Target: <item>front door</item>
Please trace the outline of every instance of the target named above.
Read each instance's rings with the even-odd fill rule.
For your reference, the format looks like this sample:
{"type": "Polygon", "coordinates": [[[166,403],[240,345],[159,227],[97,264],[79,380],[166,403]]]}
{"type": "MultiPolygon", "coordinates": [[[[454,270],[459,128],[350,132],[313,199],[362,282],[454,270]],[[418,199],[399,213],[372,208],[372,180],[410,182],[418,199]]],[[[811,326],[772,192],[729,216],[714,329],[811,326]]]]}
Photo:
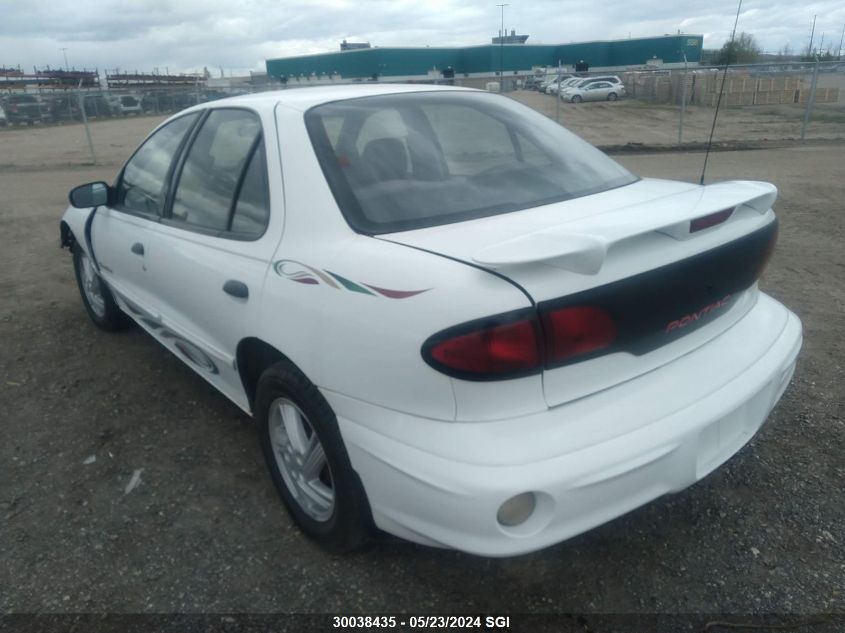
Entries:
{"type": "Polygon", "coordinates": [[[156,247],[149,229],[158,224],[163,213],[169,177],[173,163],[187,135],[199,117],[196,112],[175,119],[157,130],[146,140],[125,165],[118,182],[114,206],[97,208],[91,226],[91,244],[102,275],[112,290],[121,306],[148,329],[154,329],[158,315],[158,306],[152,287],[152,276],[156,261],[156,247]]]}

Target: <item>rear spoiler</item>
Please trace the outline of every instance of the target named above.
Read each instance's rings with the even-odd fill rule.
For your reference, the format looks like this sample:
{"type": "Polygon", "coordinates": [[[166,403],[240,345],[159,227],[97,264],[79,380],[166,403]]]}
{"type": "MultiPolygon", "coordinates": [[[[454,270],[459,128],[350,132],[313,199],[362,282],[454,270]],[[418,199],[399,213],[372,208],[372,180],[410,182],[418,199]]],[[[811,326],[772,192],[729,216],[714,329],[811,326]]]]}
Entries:
{"type": "Polygon", "coordinates": [[[752,181],[729,181],[705,186],[675,195],[676,205],[662,205],[663,210],[655,210],[648,202],[626,207],[577,221],[557,226],[509,239],[486,247],[474,254],[472,258],[476,263],[493,268],[499,268],[544,261],[553,262],[555,266],[581,274],[593,275],[600,271],[610,247],[614,244],[647,233],[661,233],[677,240],[691,239],[699,230],[711,228],[737,218],[745,208],[762,216],[769,212],[777,196],[777,188],[769,183],[752,181]],[[703,221],[696,228],[695,220],[703,221]]]}

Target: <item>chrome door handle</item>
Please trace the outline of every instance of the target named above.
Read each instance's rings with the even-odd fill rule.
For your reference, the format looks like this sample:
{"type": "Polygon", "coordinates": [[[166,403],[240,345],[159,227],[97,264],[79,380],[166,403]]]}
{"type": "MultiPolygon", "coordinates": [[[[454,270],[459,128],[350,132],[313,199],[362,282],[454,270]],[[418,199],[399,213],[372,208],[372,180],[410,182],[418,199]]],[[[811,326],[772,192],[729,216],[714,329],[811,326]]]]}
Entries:
{"type": "Polygon", "coordinates": [[[131,252],[134,254],[142,256],[144,255],[145,251],[143,244],[136,242],[131,247],[131,252]]]}
{"type": "Polygon", "coordinates": [[[248,287],[242,282],[235,280],[227,280],[224,284],[223,291],[236,298],[247,299],[249,295],[248,287]]]}

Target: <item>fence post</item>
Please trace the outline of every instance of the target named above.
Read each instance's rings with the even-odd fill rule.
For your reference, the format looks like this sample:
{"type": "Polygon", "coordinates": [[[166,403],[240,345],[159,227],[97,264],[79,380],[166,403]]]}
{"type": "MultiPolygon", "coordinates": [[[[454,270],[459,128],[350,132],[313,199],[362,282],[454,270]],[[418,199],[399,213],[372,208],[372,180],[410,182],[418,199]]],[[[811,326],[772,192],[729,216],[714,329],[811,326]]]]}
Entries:
{"type": "Polygon", "coordinates": [[[688,68],[686,56],[684,52],[684,72],[682,80],[681,101],[678,135],[678,145],[681,145],[683,141],[683,127],[686,102],[687,84],[687,70],[688,68]]]}
{"type": "Polygon", "coordinates": [[[560,79],[561,75],[561,62],[559,59],[558,68],[558,75],[557,73],[558,81],[558,90],[556,100],[556,115],[555,119],[559,124],[560,115],[561,93],[561,83],[560,79]]]}
{"type": "Polygon", "coordinates": [[[814,104],[819,68],[820,60],[818,56],[816,56],[816,63],[814,69],[811,85],[810,94],[808,98],[801,129],[801,140],[803,141],[805,138],[806,127],[810,118],[814,104]]]}
{"type": "Polygon", "coordinates": [[[82,86],[83,80],[80,79],[77,90],[78,102],[80,109],[85,129],[88,144],[93,164],[97,164],[95,152],[91,137],[82,91],[82,86]]]}

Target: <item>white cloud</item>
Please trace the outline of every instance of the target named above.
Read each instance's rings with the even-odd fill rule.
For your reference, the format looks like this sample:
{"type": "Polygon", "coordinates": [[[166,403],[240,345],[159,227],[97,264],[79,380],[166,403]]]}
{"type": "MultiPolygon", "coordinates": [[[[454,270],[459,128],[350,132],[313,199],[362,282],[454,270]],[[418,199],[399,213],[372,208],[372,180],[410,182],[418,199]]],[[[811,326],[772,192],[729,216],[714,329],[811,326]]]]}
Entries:
{"type": "MultiPolygon", "coordinates": [[[[494,2],[471,0],[249,0],[236,3],[226,0],[11,0],[0,0],[0,66],[63,66],[62,47],[71,66],[103,69],[193,71],[206,67],[240,71],[264,69],[264,59],[336,50],[341,39],[364,40],[382,46],[466,45],[487,43],[500,27],[500,13],[494,2]]],[[[505,11],[505,29],[530,34],[529,43],[551,43],[659,35],[680,31],[705,34],[705,47],[717,48],[730,36],[737,7],[735,0],[667,3],[663,0],[607,0],[602,3],[586,3],[581,0],[512,0],[505,11]]],[[[787,43],[796,51],[807,44],[814,14],[818,14],[816,43],[824,32],[826,41],[837,47],[845,18],[845,4],[838,0],[822,0],[805,5],[789,0],[745,0],[737,30],[752,33],[766,51],[776,51],[787,43]]]]}

